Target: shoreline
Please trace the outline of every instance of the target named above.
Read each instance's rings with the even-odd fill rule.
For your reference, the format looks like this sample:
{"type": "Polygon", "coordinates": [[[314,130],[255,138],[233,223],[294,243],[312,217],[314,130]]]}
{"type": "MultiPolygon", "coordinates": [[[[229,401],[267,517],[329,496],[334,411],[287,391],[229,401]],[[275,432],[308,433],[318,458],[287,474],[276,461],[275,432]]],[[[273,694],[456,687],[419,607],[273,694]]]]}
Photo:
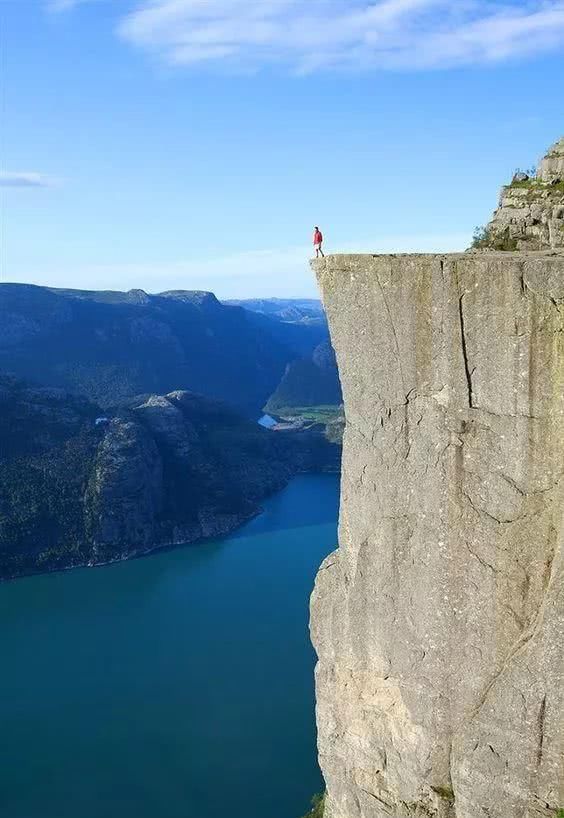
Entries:
{"type": "MultiPolygon", "coordinates": [[[[54,567],[41,571],[33,571],[0,577],[0,585],[32,577],[43,576],[72,571],[76,569],[96,569],[150,556],[158,552],[190,546],[197,546],[202,545],[217,538],[223,538],[233,533],[247,523],[264,513],[264,509],[262,505],[254,511],[241,517],[238,521],[213,535],[202,536],[191,539],[158,543],[147,549],[135,549],[128,553],[118,556],[114,559],[97,562],[78,562],[74,564],[54,567]]],[[[340,475],[341,470],[313,471],[303,471],[295,473],[279,488],[263,497],[261,502],[268,500],[287,488],[291,481],[297,477],[309,475],[313,476],[334,475],[340,475]]]]}

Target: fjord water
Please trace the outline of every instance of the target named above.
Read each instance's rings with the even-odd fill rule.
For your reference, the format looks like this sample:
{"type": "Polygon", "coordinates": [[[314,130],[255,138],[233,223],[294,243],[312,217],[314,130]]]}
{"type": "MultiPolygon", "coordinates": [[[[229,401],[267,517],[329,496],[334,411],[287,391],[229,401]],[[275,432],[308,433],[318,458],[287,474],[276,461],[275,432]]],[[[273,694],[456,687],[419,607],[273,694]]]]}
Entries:
{"type": "Polygon", "coordinates": [[[8,818],[298,818],[322,783],[316,761],[312,672],[315,658],[308,637],[308,600],[317,566],[336,543],[338,480],[336,476],[302,476],[265,503],[264,513],[227,538],[104,567],[32,577],[0,585],[1,631],[0,721],[1,725],[0,816],[8,818]]]}

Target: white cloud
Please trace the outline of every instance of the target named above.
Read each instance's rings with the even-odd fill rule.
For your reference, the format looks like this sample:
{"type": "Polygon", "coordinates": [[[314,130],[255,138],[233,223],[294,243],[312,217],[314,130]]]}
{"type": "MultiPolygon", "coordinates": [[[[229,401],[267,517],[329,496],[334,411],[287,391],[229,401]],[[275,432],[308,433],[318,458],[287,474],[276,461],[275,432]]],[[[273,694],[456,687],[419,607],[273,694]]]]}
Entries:
{"type": "Polygon", "coordinates": [[[5,187],[51,187],[56,184],[56,180],[39,173],[33,172],[0,172],[0,186],[5,187]]]}
{"type": "MultiPolygon", "coordinates": [[[[564,45],[564,0],[378,0],[222,0],[136,0],[130,13],[119,22],[118,33],[123,39],[156,54],[170,64],[183,65],[226,62],[242,69],[255,70],[269,64],[282,64],[299,73],[331,68],[363,70],[376,69],[426,69],[490,63],[551,50],[564,45]]],[[[66,3],[78,0],[58,0],[66,3]]]]}

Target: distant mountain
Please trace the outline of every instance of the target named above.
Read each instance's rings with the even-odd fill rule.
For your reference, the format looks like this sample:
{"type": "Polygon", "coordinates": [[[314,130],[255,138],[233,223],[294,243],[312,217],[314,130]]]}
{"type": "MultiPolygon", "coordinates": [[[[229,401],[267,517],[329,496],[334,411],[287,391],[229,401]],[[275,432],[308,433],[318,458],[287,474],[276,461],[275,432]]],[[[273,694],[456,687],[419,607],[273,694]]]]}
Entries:
{"type": "Polygon", "coordinates": [[[241,306],[246,309],[272,317],[276,317],[285,322],[325,322],[325,314],[320,300],[314,299],[291,299],[269,298],[267,299],[256,299],[234,300],[225,301],[225,304],[241,306]]]}
{"type": "Polygon", "coordinates": [[[335,354],[328,339],[317,346],[310,357],[297,359],[289,363],[279,384],[269,399],[265,407],[265,411],[278,414],[286,414],[287,410],[298,409],[315,406],[338,405],[342,403],[342,395],[335,354]]]}
{"type": "Polygon", "coordinates": [[[265,406],[266,411],[276,412],[282,408],[295,408],[326,404],[340,404],[342,400],[336,362],[330,342],[326,318],[321,301],[316,299],[290,299],[270,298],[266,299],[252,299],[224,302],[229,304],[241,306],[255,314],[257,323],[262,326],[264,322],[269,322],[269,331],[280,340],[291,338],[291,345],[297,354],[288,363],[279,383],[265,406]],[[272,318],[278,322],[277,326],[272,327],[272,318]],[[303,335],[306,327],[309,331],[309,336],[303,335]]]}
{"type": "Polygon", "coordinates": [[[13,378],[0,376],[0,578],[114,561],[146,552],[162,546],[195,541],[201,537],[222,535],[257,512],[261,499],[282,487],[295,472],[339,470],[340,448],[318,433],[270,432],[236,414],[224,404],[185,391],[131,398],[118,408],[104,412],[90,402],[56,389],[31,387],[13,378]]]}
{"type": "Polygon", "coordinates": [[[258,413],[279,382],[288,362],[297,357],[309,354],[328,335],[324,321],[285,321],[275,314],[256,313],[238,306],[221,304],[212,293],[180,291],[149,295],[138,289],[126,293],[65,290],[18,284],[1,284],[0,289],[0,371],[83,395],[105,407],[139,392],[163,394],[178,389],[187,389],[229,402],[250,414],[258,413]]]}

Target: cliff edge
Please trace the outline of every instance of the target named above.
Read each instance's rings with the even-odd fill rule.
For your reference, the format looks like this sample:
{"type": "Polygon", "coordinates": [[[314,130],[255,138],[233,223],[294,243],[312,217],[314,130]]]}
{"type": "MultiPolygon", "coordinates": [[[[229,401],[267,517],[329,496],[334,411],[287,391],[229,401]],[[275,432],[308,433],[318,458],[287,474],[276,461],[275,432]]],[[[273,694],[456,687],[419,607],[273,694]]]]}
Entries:
{"type": "Polygon", "coordinates": [[[564,253],[482,253],[406,256],[341,255],[313,262],[325,303],[342,382],[346,417],[338,549],[321,565],[312,599],[311,633],[318,656],[316,683],[320,762],[327,785],[326,818],[425,818],[555,818],[564,801],[564,253]]]}

